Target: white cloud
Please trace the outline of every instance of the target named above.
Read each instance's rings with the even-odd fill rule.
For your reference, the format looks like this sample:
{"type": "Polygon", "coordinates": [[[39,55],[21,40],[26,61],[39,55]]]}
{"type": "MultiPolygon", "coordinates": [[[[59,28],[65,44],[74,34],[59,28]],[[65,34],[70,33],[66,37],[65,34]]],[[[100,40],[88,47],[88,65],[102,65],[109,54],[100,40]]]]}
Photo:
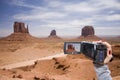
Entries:
{"type": "Polygon", "coordinates": [[[66,16],[66,14],[58,13],[60,12],[46,12],[42,13],[38,11],[36,15],[36,13],[32,13],[28,15],[29,14],[17,14],[13,16],[15,18],[13,19],[26,20],[30,20],[43,19],[51,19],[60,18],[66,16]]]}
{"type": "Polygon", "coordinates": [[[110,27],[99,26],[94,28],[97,29],[106,29],[113,30],[111,29],[116,30],[120,30],[120,27],[108,26],[110,27]]]}
{"type": "Polygon", "coordinates": [[[65,10],[73,12],[95,12],[93,13],[98,12],[105,9],[110,9],[117,10],[115,9],[120,10],[120,2],[117,1],[119,0],[87,0],[89,1],[84,2],[86,1],[82,2],[78,3],[80,2],[66,5],[64,5],[65,10]]]}
{"type": "MultiPolygon", "coordinates": [[[[95,14],[93,13],[98,12],[99,12],[103,9],[107,8],[115,8],[112,10],[111,9],[112,12],[109,11],[108,13],[113,13],[113,11],[116,7],[118,9],[120,9],[120,3],[117,2],[117,0],[104,0],[106,1],[98,0],[90,0],[85,2],[73,3],[65,4],[65,2],[52,0],[53,1],[50,1],[46,0],[46,1],[48,5],[44,6],[45,7],[36,6],[28,4],[25,3],[24,0],[19,1],[17,0],[12,0],[12,3],[19,6],[27,7],[32,8],[32,10],[28,12],[17,14],[13,16],[15,20],[16,19],[27,20],[43,19],[51,19],[51,20],[55,18],[53,17],[60,18],[64,18],[62,17],[66,18],[68,15],[69,17],[71,13],[74,14],[79,14],[75,12],[84,12],[84,14],[80,13],[79,17],[80,16],[84,16],[83,17],[87,15],[85,14],[91,14],[91,16],[92,16],[91,18],[97,19],[98,17],[102,18],[102,17],[107,19],[104,20],[110,20],[111,16],[112,16],[112,19],[111,20],[119,20],[119,15],[115,16],[109,15],[105,16],[107,15],[95,14]],[[58,11],[60,10],[56,11],[52,10],[52,12],[50,8],[47,7],[53,7],[56,9],[54,10],[59,9],[60,9],[61,7],[62,11],[58,11]],[[98,16],[94,17],[95,15],[96,15],[98,16]],[[93,17],[92,15],[94,15],[93,17]]],[[[83,22],[90,23],[94,22],[95,21],[90,21],[82,19],[79,24],[83,22]]],[[[78,24],[77,22],[79,21],[76,21],[72,24],[76,23],[78,24]]],[[[73,16],[71,16],[71,17],[75,17],[73,16]]]]}
{"type": "Polygon", "coordinates": [[[48,5],[47,6],[56,8],[57,7],[63,6],[64,3],[61,2],[56,0],[50,0],[52,1],[47,1],[48,5]]]}
{"type": "Polygon", "coordinates": [[[120,10],[120,2],[117,1],[119,0],[103,0],[105,1],[101,0],[97,0],[97,5],[98,3],[99,7],[104,8],[112,8],[116,10],[116,9],[120,10]]]}
{"type": "Polygon", "coordinates": [[[107,15],[106,18],[105,16],[106,20],[111,21],[116,21],[120,20],[120,14],[114,14],[112,15],[107,15]]]}
{"type": "Polygon", "coordinates": [[[90,12],[98,10],[95,8],[97,7],[92,6],[88,3],[87,2],[83,2],[81,3],[71,4],[64,6],[65,10],[73,12],[75,11],[76,12],[90,12]]]}
{"type": "Polygon", "coordinates": [[[71,25],[76,26],[80,26],[83,25],[81,26],[86,25],[93,25],[94,24],[94,20],[91,19],[93,18],[87,18],[85,19],[80,19],[82,20],[78,19],[74,20],[71,22],[71,25]]]}
{"type": "Polygon", "coordinates": [[[42,9],[42,7],[29,4],[25,3],[25,0],[11,0],[11,2],[9,4],[18,6],[25,7],[33,9],[42,9]]]}
{"type": "Polygon", "coordinates": [[[90,18],[93,18],[91,20],[98,22],[99,21],[119,21],[120,19],[120,14],[111,14],[107,15],[94,15],[90,18]]]}
{"type": "Polygon", "coordinates": [[[107,13],[112,14],[116,13],[115,12],[114,10],[111,10],[107,13]]]}
{"type": "Polygon", "coordinates": [[[47,23],[49,24],[41,25],[39,26],[49,27],[57,29],[59,29],[70,28],[75,27],[71,25],[66,23],[47,23]]]}
{"type": "Polygon", "coordinates": [[[120,35],[120,27],[95,27],[95,31],[96,35],[120,35]]]}
{"type": "Polygon", "coordinates": [[[68,14],[57,11],[52,11],[48,8],[49,6],[52,7],[56,7],[61,4],[57,1],[52,1],[48,3],[49,4],[43,7],[39,6],[37,6],[25,3],[24,0],[19,1],[17,0],[12,0],[12,3],[11,4],[18,6],[30,8],[32,9],[29,11],[24,11],[18,14],[16,14],[12,17],[15,19],[22,20],[30,20],[45,19],[52,19],[65,17],[65,16],[68,14]]]}

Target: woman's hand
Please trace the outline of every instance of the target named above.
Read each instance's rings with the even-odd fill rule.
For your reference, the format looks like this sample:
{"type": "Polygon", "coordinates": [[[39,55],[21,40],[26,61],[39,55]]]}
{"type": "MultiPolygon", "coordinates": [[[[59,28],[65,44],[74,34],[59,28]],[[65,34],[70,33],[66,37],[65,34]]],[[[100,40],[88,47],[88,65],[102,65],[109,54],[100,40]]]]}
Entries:
{"type": "Polygon", "coordinates": [[[112,53],[112,49],[111,45],[107,42],[102,42],[105,46],[106,44],[107,50],[107,55],[104,61],[104,64],[107,64],[109,62],[111,62],[109,61],[113,58],[112,53]]]}
{"type": "Polygon", "coordinates": [[[100,40],[101,41],[95,41],[93,42],[100,43],[106,45],[107,49],[107,55],[104,61],[104,64],[106,64],[111,61],[111,60],[113,57],[112,53],[112,49],[111,45],[107,42],[104,42],[100,40]]]}

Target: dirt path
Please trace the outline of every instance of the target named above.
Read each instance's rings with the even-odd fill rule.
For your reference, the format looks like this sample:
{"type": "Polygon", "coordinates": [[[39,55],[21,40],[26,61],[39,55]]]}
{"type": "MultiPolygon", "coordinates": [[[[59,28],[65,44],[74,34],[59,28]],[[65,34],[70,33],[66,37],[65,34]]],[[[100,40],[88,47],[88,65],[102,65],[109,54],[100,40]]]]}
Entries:
{"type": "Polygon", "coordinates": [[[33,65],[35,61],[40,60],[52,59],[52,58],[56,57],[67,56],[63,53],[58,53],[58,54],[45,57],[32,60],[26,61],[21,62],[7,65],[3,66],[0,67],[0,69],[11,69],[19,67],[21,67],[29,65],[33,65]]]}

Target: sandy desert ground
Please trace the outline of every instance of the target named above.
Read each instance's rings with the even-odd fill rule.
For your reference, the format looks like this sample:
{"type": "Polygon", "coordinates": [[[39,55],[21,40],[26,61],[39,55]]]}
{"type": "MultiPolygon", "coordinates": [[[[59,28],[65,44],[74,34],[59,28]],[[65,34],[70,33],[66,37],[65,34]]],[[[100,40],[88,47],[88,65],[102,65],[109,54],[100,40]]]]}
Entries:
{"type": "MultiPolygon", "coordinates": [[[[92,61],[88,59],[83,55],[82,54],[74,55],[64,55],[63,52],[63,45],[65,41],[83,41],[79,39],[74,39],[70,40],[66,39],[39,39],[38,41],[26,42],[20,42],[18,41],[14,42],[6,41],[2,41],[0,40],[0,80],[97,80],[93,65],[92,61]],[[9,69],[8,70],[6,66],[11,66],[11,65],[15,68],[9,69]],[[60,57],[56,56],[49,57],[47,56],[51,56],[52,55],[60,55],[60,57]],[[17,66],[17,67],[13,65],[11,64],[16,64],[17,66]],[[21,65],[22,64],[24,65],[21,65]]],[[[110,71],[111,69],[111,74],[113,78],[113,80],[120,80],[120,39],[115,40],[107,39],[105,40],[109,41],[112,44],[114,56],[115,56],[114,60],[110,63],[109,62],[110,71]]]]}

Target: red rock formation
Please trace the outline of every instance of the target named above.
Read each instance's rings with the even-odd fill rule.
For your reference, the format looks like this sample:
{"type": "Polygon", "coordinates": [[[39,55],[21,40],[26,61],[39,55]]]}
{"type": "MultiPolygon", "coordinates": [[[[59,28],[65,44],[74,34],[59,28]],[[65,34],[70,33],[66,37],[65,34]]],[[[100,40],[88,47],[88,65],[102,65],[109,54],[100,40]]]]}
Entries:
{"type": "Polygon", "coordinates": [[[54,38],[57,39],[55,38],[59,39],[61,38],[57,36],[56,31],[57,30],[52,30],[49,36],[47,37],[52,38],[54,38]]]}
{"type": "Polygon", "coordinates": [[[28,26],[26,27],[28,28],[25,28],[25,24],[22,22],[14,22],[14,33],[29,33],[28,26]]]}
{"type": "Polygon", "coordinates": [[[95,32],[93,27],[91,26],[84,26],[86,27],[82,28],[82,31],[81,36],[85,36],[83,37],[90,36],[94,36],[95,32]]]}
{"type": "Polygon", "coordinates": [[[93,27],[91,26],[86,26],[84,27],[83,27],[81,32],[81,36],[77,38],[81,39],[81,41],[87,41],[100,40],[104,40],[100,38],[95,35],[95,31],[93,27]]]}
{"type": "Polygon", "coordinates": [[[23,41],[24,42],[25,41],[30,42],[34,42],[34,40],[38,40],[38,39],[30,35],[29,33],[28,24],[26,29],[25,24],[26,23],[20,22],[14,22],[13,28],[14,30],[14,32],[8,36],[2,39],[2,40],[7,41],[23,41]]]}
{"type": "Polygon", "coordinates": [[[50,36],[56,36],[56,30],[52,30],[50,34],[50,36]]]}

